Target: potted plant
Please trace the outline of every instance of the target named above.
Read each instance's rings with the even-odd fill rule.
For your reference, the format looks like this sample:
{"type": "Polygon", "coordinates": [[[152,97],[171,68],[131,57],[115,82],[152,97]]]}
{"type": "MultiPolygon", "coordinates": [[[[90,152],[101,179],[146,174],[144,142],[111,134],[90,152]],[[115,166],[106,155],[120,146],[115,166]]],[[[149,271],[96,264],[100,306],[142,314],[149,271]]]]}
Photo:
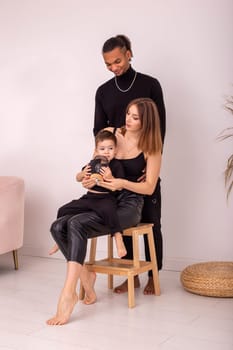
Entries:
{"type": "MultiPolygon", "coordinates": [[[[231,154],[227,160],[226,168],[224,172],[225,180],[225,184],[227,191],[227,200],[229,196],[233,186],[233,154],[231,154]]],[[[224,129],[218,138],[221,140],[223,140],[233,137],[233,127],[229,127],[229,128],[224,129]]],[[[225,105],[225,107],[233,116],[233,96],[227,98],[225,105]]]]}

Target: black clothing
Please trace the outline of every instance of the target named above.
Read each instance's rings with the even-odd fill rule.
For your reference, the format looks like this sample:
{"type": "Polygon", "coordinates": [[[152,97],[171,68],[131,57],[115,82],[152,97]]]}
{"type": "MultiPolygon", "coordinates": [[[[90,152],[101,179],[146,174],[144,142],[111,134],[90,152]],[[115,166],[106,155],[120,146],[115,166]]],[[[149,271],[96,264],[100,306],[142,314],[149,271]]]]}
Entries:
{"type": "Polygon", "coordinates": [[[92,211],[96,212],[103,220],[103,221],[109,228],[109,234],[113,235],[118,232],[123,232],[116,213],[117,211],[117,201],[115,197],[112,193],[98,193],[88,192],[77,200],[73,200],[67,204],[61,207],[58,211],[58,217],[69,215],[75,215],[92,211]]]}
{"type": "MultiPolygon", "coordinates": [[[[151,196],[144,196],[144,203],[142,211],[142,217],[141,221],[145,223],[154,223],[153,229],[153,233],[155,245],[156,255],[157,260],[158,270],[162,270],[163,252],[163,242],[161,228],[161,196],[160,179],[159,179],[154,192],[151,196]]],[[[132,241],[131,237],[123,236],[125,247],[126,245],[127,255],[123,257],[126,259],[133,259],[133,252],[132,241]]],[[[146,235],[144,237],[145,251],[145,255],[146,261],[150,261],[150,256],[148,242],[146,235]]],[[[149,271],[147,275],[152,276],[152,271],[149,271]]]]}
{"type": "MultiPolygon", "coordinates": [[[[126,108],[129,102],[136,98],[146,97],[152,99],[156,104],[159,113],[162,141],[164,142],[166,127],[166,114],[162,90],[158,80],[150,76],[138,72],[135,81],[131,88],[126,92],[121,92],[116,86],[115,81],[115,77],[109,80],[103,84],[97,89],[95,99],[95,108],[94,133],[95,134],[100,130],[108,126],[115,127],[120,127],[125,125],[126,108]]],[[[157,258],[158,269],[162,269],[163,247],[161,227],[161,197],[160,180],[159,178],[154,193],[150,196],[144,196],[144,206],[142,214],[142,222],[147,222],[154,223],[153,231],[157,258]]],[[[121,89],[125,90],[129,87],[133,80],[135,75],[135,70],[131,67],[123,75],[116,77],[117,82],[121,89]]],[[[132,241],[130,237],[124,237],[124,241],[127,249],[127,256],[123,258],[132,258],[132,241]]],[[[146,260],[149,260],[149,250],[145,236],[145,250],[146,260]]],[[[148,275],[152,275],[151,270],[148,275]]]]}
{"type": "MultiPolygon", "coordinates": [[[[87,247],[87,239],[103,235],[107,235],[111,232],[114,233],[138,224],[141,219],[141,213],[143,205],[143,196],[125,190],[108,193],[93,193],[89,192],[78,200],[74,200],[60,208],[58,211],[57,220],[52,223],[50,231],[53,237],[67,261],[74,261],[83,264],[85,259],[87,247]]],[[[113,159],[109,164],[111,170],[114,177],[124,178],[124,169],[122,166],[121,161],[113,159]]],[[[92,188],[98,189],[98,185],[92,188]]]]}
{"type": "Polygon", "coordinates": [[[143,170],[145,169],[146,165],[146,161],[143,153],[141,152],[137,157],[129,159],[121,159],[117,160],[120,161],[123,166],[126,179],[133,182],[137,182],[138,178],[143,175],[143,170]]]}
{"type": "MultiPolygon", "coordinates": [[[[124,169],[120,161],[119,160],[114,158],[109,163],[109,167],[111,170],[113,177],[118,178],[125,178],[125,174],[124,169]]],[[[97,185],[91,189],[99,192],[112,192],[100,186],[97,185]]]]}
{"type": "MultiPolygon", "coordinates": [[[[165,112],[162,89],[158,80],[148,75],[147,75],[138,72],[134,83],[131,89],[126,92],[121,92],[116,86],[115,81],[115,77],[102,84],[97,90],[95,98],[95,108],[94,133],[95,136],[98,131],[106,127],[121,127],[125,124],[126,108],[129,102],[136,98],[145,97],[150,98],[155,102],[159,112],[161,127],[161,132],[162,140],[164,140],[166,127],[165,112]]],[[[133,81],[135,74],[135,70],[131,67],[124,74],[116,78],[119,86],[123,89],[127,89],[133,81]]]]}
{"type": "MultiPolygon", "coordinates": [[[[87,239],[95,237],[109,234],[109,228],[98,214],[93,211],[89,211],[91,212],[75,215],[67,215],[59,218],[51,225],[51,233],[53,237],[67,261],[74,261],[83,264],[85,259],[87,247],[87,239]]],[[[143,197],[131,192],[122,190],[117,198],[117,213],[122,229],[137,225],[141,219],[141,212],[143,205],[143,197]]]]}
{"type": "MultiPolygon", "coordinates": [[[[123,232],[116,213],[117,208],[116,206],[117,204],[114,192],[97,185],[91,189],[102,193],[88,192],[80,198],[72,201],[62,206],[58,211],[57,218],[68,215],[72,215],[73,216],[81,213],[85,213],[90,211],[94,211],[102,218],[104,222],[109,228],[109,233],[113,234],[117,232],[123,232]]],[[[113,176],[117,178],[124,178],[124,169],[121,161],[116,159],[112,159],[108,165],[111,170],[113,176]]]]}
{"type": "MultiPolygon", "coordinates": [[[[108,126],[115,127],[122,127],[125,123],[126,108],[129,102],[136,98],[143,97],[149,97],[156,103],[159,113],[161,124],[161,129],[162,139],[164,139],[165,133],[165,111],[162,90],[158,80],[144,74],[138,73],[136,79],[131,89],[126,92],[122,92],[117,89],[114,78],[110,80],[98,88],[96,95],[96,107],[95,112],[94,135],[103,128],[108,126]]],[[[83,264],[85,258],[88,238],[109,234],[109,228],[105,225],[103,219],[96,213],[92,211],[74,216],[67,215],[57,219],[51,226],[51,232],[62,252],[68,261],[75,261],[83,264]]],[[[117,213],[122,229],[124,229],[137,224],[141,221],[154,223],[153,229],[157,256],[158,268],[162,269],[162,236],[160,226],[161,212],[160,189],[160,179],[152,196],[144,196],[145,205],[144,206],[142,220],[141,217],[141,210],[143,206],[143,197],[135,193],[123,190],[117,197],[117,213]]],[[[136,171],[133,175],[130,171],[130,164],[139,164],[139,170],[142,171],[143,161],[142,155],[130,160],[120,160],[129,174],[124,174],[136,180],[138,177],[136,171]]],[[[118,85],[123,89],[127,89],[132,82],[136,72],[130,67],[128,71],[117,79],[118,85]]],[[[132,240],[127,240],[131,237],[124,237],[127,253],[126,257],[132,255],[132,240]]],[[[149,253],[148,246],[145,240],[146,259],[149,260],[149,253]]]]}

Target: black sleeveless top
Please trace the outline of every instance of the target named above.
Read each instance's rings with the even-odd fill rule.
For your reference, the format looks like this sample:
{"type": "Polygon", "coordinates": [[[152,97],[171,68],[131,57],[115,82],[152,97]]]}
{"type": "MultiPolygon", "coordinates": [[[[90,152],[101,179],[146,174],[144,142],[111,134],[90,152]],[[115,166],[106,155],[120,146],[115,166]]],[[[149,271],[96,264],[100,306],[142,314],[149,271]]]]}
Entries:
{"type": "MultiPolygon", "coordinates": [[[[143,170],[144,170],[146,166],[146,161],[143,153],[142,151],[139,155],[134,158],[128,159],[119,159],[115,158],[118,160],[122,163],[124,170],[125,175],[125,179],[126,179],[133,182],[137,182],[138,178],[143,175],[143,170]]],[[[115,134],[117,129],[116,126],[113,131],[113,134],[115,134]]]]}
{"type": "Polygon", "coordinates": [[[145,169],[146,165],[146,161],[143,153],[141,152],[137,157],[129,159],[118,159],[122,164],[124,169],[125,175],[125,179],[129,180],[130,181],[137,182],[138,178],[143,175],[143,170],[145,169]]]}

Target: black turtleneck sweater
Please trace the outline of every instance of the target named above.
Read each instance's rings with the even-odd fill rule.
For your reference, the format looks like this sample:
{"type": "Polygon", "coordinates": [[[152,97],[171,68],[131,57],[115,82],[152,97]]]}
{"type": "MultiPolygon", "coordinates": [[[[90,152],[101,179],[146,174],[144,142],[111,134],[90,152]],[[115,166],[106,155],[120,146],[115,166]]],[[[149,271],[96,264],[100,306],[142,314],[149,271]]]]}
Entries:
{"type": "MultiPolygon", "coordinates": [[[[160,117],[162,141],[164,141],[166,125],[165,113],[165,109],[162,90],[158,80],[148,75],[137,72],[137,75],[133,85],[127,92],[121,92],[117,87],[115,83],[115,77],[102,84],[96,91],[95,104],[94,136],[98,131],[106,127],[122,127],[125,123],[126,108],[129,102],[136,98],[145,97],[151,98],[156,103],[160,117]]],[[[123,90],[128,89],[132,82],[135,76],[135,70],[130,66],[127,72],[117,78],[118,86],[123,90]]]]}

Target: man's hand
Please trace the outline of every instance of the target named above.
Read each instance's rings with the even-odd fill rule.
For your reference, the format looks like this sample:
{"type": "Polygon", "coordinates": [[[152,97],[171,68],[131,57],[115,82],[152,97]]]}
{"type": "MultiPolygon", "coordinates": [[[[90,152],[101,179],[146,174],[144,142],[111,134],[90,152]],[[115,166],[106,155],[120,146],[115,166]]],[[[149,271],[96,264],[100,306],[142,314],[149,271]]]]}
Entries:
{"type": "Polygon", "coordinates": [[[140,176],[137,180],[137,182],[145,182],[146,180],[146,168],[144,168],[142,172],[143,172],[142,176],[140,176]]]}

